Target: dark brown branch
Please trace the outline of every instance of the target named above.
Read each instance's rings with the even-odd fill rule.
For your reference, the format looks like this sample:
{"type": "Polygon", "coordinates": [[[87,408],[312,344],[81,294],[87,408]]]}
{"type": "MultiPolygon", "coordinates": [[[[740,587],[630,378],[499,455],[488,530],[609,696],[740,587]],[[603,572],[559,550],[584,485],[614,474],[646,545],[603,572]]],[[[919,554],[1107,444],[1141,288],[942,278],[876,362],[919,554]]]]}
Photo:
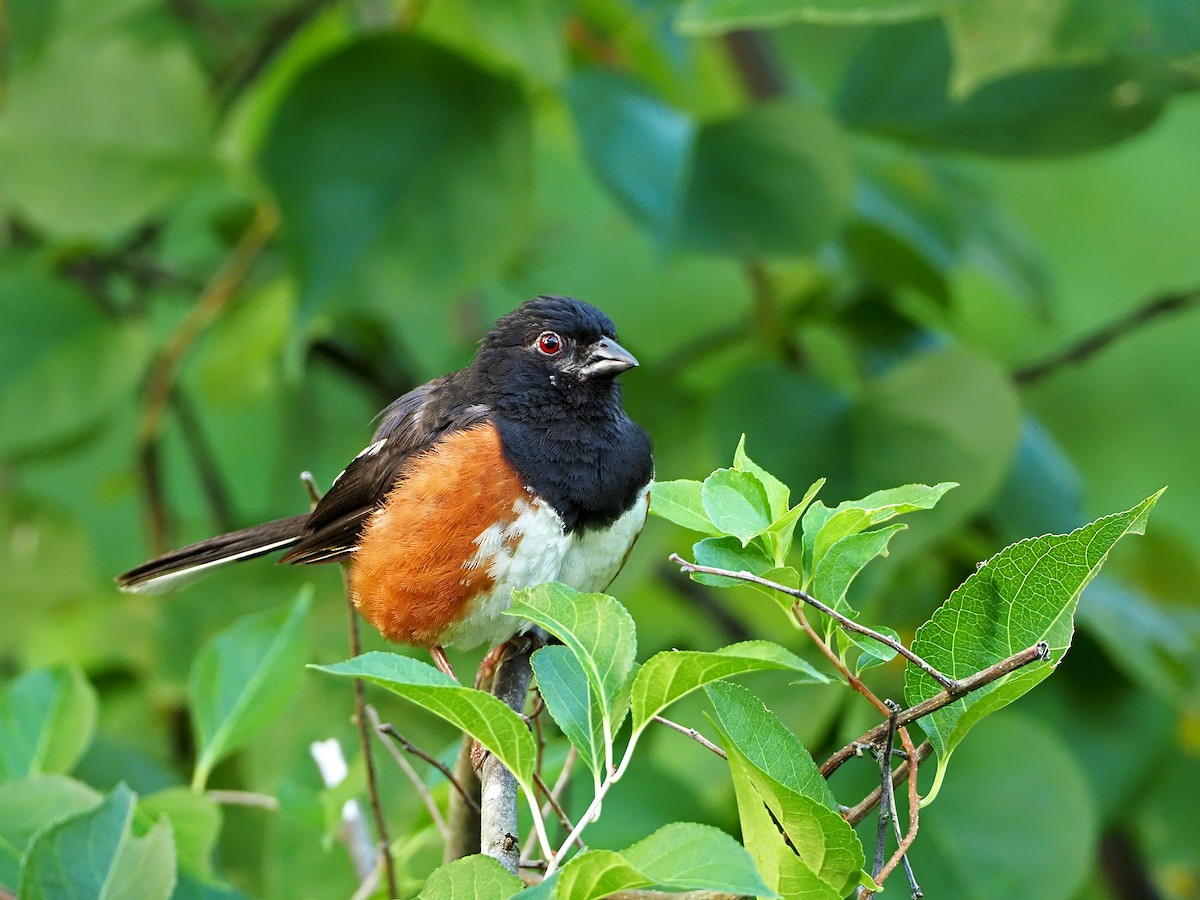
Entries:
{"type": "Polygon", "coordinates": [[[413,744],[405,737],[396,731],[390,723],[382,722],[376,728],[379,734],[387,736],[397,743],[405,751],[421,759],[439,770],[447,779],[451,785],[459,794],[464,802],[475,812],[479,813],[479,804],[475,797],[469,792],[445,763],[413,744]]]}
{"type": "Polygon", "coordinates": [[[1023,367],[1015,372],[1013,376],[1015,382],[1021,385],[1033,384],[1063,368],[1080,364],[1105,349],[1114,342],[1162,316],[1187,311],[1200,304],[1200,288],[1188,291],[1166,294],[1153,299],[1112,322],[1101,327],[1073,344],[1041,361],[1023,367]]]}
{"type": "MultiPolygon", "coordinates": [[[[881,788],[877,788],[860,802],[844,812],[844,817],[849,824],[856,826],[870,814],[881,801],[881,788]]],[[[910,767],[906,764],[897,767],[892,773],[892,784],[894,788],[903,784],[909,779],[910,767]]],[[[918,762],[924,762],[933,752],[933,747],[929,741],[924,741],[916,750],[916,757],[918,762]]]]}
{"type": "Polygon", "coordinates": [[[747,571],[735,571],[698,565],[685,560],[677,554],[672,554],[669,559],[681,567],[682,571],[714,575],[749,582],[784,593],[797,599],[839,622],[843,628],[876,640],[903,656],[948,690],[960,696],[963,692],[956,681],[935,668],[900,642],[860,624],[840,613],[803,591],[765,579],[747,571]]]}
{"type": "Polygon", "coordinates": [[[765,100],[785,94],[788,87],[783,69],[766,33],[761,31],[742,30],[730,32],[724,36],[724,41],[748,93],[754,100],[765,100]]]}
{"type": "Polygon", "coordinates": [[[882,750],[877,756],[880,766],[881,790],[881,799],[878,816],[875,857],[872,869],[872,878],[878,880],[885,863],[887,833],[894,811],[894,799],[892,791],[891,768],[892,753],[895,743],[899,706],[890,701],[886,701],[890,711],[882,750]]]}
{"type": "Polygon", "coordinates": [[[184,391],[178,388],[170,396],[170,404],[177,417],[184,443],[188,450],[214,521],[219,531],[233,531],[236,519],[223,478],[210,445],[192,403],[184,391]]]}
{"type": "MultiPolygon", "coordinates": [[[[898,725],[902,727],[952,703],[966,695],[982,688],[1004,676],[1036,661],[1049,659],[1049,646],[1043,641],[957,682],[958,688],[955,692],[945,691],[902,711],[897,717],[898,725]]],[[[833,754],[821,766],[821,774],[827,778],[848,759],[855,755],[857,745],[877,743],[886,732],[887,722],[877,726],[833,754]]]]}

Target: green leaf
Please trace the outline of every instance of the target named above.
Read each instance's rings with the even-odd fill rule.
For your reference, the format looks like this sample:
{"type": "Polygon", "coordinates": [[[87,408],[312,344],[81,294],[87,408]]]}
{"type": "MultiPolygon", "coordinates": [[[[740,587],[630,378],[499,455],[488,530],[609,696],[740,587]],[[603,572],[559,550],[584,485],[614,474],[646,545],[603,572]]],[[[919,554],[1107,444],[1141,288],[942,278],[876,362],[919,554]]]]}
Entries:
{"type": "Polygon", "coordinates": [[[444,719],[459,729],[468,733],[510,770],[532,797],[532,775],[536,754],[534,740],[525,721],[502,701],[488,693],[464,686],[428,664],[396,654],[375,651],[332,665],[309,665],[314,669],[345,677],[360,678],[379,685],[444,719]]]}
{"type": "Polygon", "coordinates": [[[704,510],[701,497],[702,484],[698,481],[682,479],[668,482],[655,482],[651,488],[650,511],[670,521],[689,529],[713,535],[721,534],[720,530],[714,527],[704,510]]]}
{"type": "Polygon", "coordinates": [[[136,796],[121,783],[95,809],[77,814],[40,832],[30,848],[22,869],[18,895],[27,900],[57,900],[64,897],[87,897],[99,900],[166,900],[171,896],[176,880],[175,851],[170,824],[162,818],[142,837],[134,837],[131,830],[136,796]]]}
{"type": "Polygon", "coordinates": [[[554,894],[555,900],[598,900],[617,892],[651,886],[653,881],[635,868],[619,853],[610,850],[596,849],[580,854],[569,862],[561,869],[554,894]]]}
{"type": "MultiPolygon", "coordinates": [[[[898,651],[880,642],[849,630],[845,630],[840,633],[840,638],[858,647],[860,651],[854,665],[854,669],[856,676],[867,669],[889,662],[896,657],[898,651]]],[[[900,638],[896,631],[886,626],[872,625],[873,630],[891,638],[899,644],[900,638]]]]}
{"type": "Polygon", "coordinates": [[[32,670],[8,684],[0,694],[0,780],[13,780],[44,773],[65,773],[72,769],[91,743],[96,728],[97,700],[95,691],[80,672],[73,668],[32,670]]]}
{"type": "Polygon", "coordinates": [[[363,303],[359,296],[386,295],[389,311],[396,296],[446,296],[475,285],[511,255],[522,238],[530,200],[530,113],[517,83],[491,74],[454,52],[411,35],[385,34],[363,38],[319,59],[293,81],[267,132],[259,160],[263,177],[277,198],[284,222],[284,240],[300,285],[300,307],[307,313],[333,301],[363,303]]]}
{"type": "Polygon", "coordinates": [[[579,662],[603,710],[611,720],[613,727],[622,719],[627,708],[629,686],[632,678],[636,655],[636,630],[633,620],[621,604],[611,597],[598,593],[584,594],[560,583],[548,583],[526,590],[514,590],[514,602],[506,614],[528,620],[543,627],[569,647],[579,662]]]}
{"type": "MultiPolygon", "coordinates": [[[[966,580],[917,632],[911,649],[951,678],[962,679],[1043,640],[1050,645],[1049,665],[1034,663],[1007,675],[922,719],[921,725],[938,754],[938,775],[927,802],[938,792],[949,758],[966,733],[982,718],[1012,702],[1050,675],[1072,642],[1074,612],[1080,595],[1101,567],[1112,547],[1125,535],[1143,533],[1147,517],[1162,490],[1126,512],[1106,516],[1067,535],[1047,535],[1018,542],[997,553],[966,580]]],[[[939,693],[942,687],[910,665],[905,674],[905,698],[911,706],[939,693]]]]}
{"type": "Polygon", "coordinates": [[[814,762],[796,738],[752,694],[732,684],[717,683],[705,688],[718,716],[714,722],[729,759],[745,841],[767,883],[786,896],[813,896],[831,900],[844,896],[857,879],[865,857],[854,831],[836,810],[836,804],[814,762]],[[780,826],[795,849],[788,848],[778,836],[780,826]]]}
{"type": "Polygon", "coordinates": [[[564,734],[579,751],[583,761],[593,773],[602,773],[605,754],[602,716],[589,689],[589,681],[574,653],[567,646],[551,645],[542,648],[533,654],[531,661],[539,690],[552,717],[564,734]]]}
{"type": "Polygon", "coordinates": [[[768,502],[773,527],[789,510],[790,489],[783,482],[754,462],[745,452],[745,435],[742,434],[735,452],[733,468],[737,471],[749,473],[757,479],[764,489],[768,502]]]}
{"type": "Polygon", "coordinates": [[[913,846],[912,863],[927,897],[1019,897],[1023,900],[1055,900],[1092,895],[1087,880],[1095,865],[1100,824],[1096,808],[1096,788],[1088,784],[1076,756],[1065,746],[1059,734],[1021,715],[1009,712],[981,724],[975,737],[956,752],[954,777],[945,784],[936,804],[921,812],[920,836],[913,846]],[[1012,766],[1012,756],[1017,748],[1032,764],[1012,766]],[[1037,808],[1055,809],[1055,815],[1035,815],[1037,808]]]}
{"type": "Polygon", "coordinates": [[[85,36],[53,42],[35,63],[13,71],[0,124],[0,167],[5,173],[6,200],[38,227],[64,238],[105,238],[119,235],[168,205],[210,162],[209,129],[212,114],[204,77],[183,44],[164,40],[151,43],[124,36],[85,36]]]}
{"type": "Polygon", "coordinates": [[[813,250],[834,233],[850,210],[853,177],[845,135],[838,124],[818,107],[790,100],[758,104],[736,116],[701,124],[622,79],[606,74],[586,73],[573,79],[568,95],[586,159],[618,201],[665,248],[744,256],[759,254],[795,254],[813,250]]]}
{"type": "Polygon", "coordinates": [[[202,794],[181,787],[165,789],[139,798],[134,819],[140,828],[148,829],[165,816],[172,829],[180,869],[205,878],[213,877],[212,856],[221,827],[221,812],[215,801],[202,794]]]}
{"type": "Polygon", "coordinates": [[[799,522],[817,494],[826,482],[826,478],[820,478],[811,485],[798,503],[771,524],[768,533],[774,537],[779,547],[777,561],[781,562],[785,560],[789,554],[793,543],[795,526],[799,522]]]}
{"type": "Polygon", "coordinates": [[[695,35],[718,34],[736,30],[780,27],[799,22],[826,24],[864,25],[895,22],[932,15],[960,4],[964,0],[798,0],[684,0],[675,19],[675,27],[684,34],[695,35]]]}
{"type": "Polygon", "coordinates": [[[523,889],[524,885],[518,877],[509,872],[494,858],[478,854],[458,859],[440,867],[430,874],[419,896],[420,900],[506,900],[523,889]]]}
{"type": "Polygon", "coordinates": [[[824,683],[830,680],[806,662],[779,645],[765,641],[747,641],[727,646],[712,652],[690,651],[669,651],[658,653],[643,664],[633,684],[631,699],[632,725],[634,734],[640,732],[652,718],[672,703],[696,689],[717,680],[753,671],[789,669],[801,674],[800,683],[824,683]]]}
{"type": "MultiPolygon", "coordinates": [[[[861,570],[876,557],[887,555],[889,542],[894,535],[908,526],[897,524],[888,527],[849,535],[841,538],[822,555],[814,573],[811,592],[814,597],[839,612],[854,617],[854,612],[845,599],[850,585],[861,570]]],[[[826,624],[828,629],[836,627],[835,621],[830,618],[826,624]]],[[[833,524],[836,515],[829,524],[833,524]]]]}
{"type": "Polygon", "coordinates": [[[658,887],[672,891],[703,890],[759,897],[770,897],[772,892],[759,875],[749,854],[744,847],[726,833],[714,827],[691,823],[677,822],[666,825],[648,837],[621,851],[621,855],[635,868],[646,876],[658,887]]]}
{"type": "MultiPolygon", "coordinates": [[[[775,565],[757,539],[745,547],[737,537],[705,538],[693,546],[693,554],[696,564],[733,571],[748,571],[761,576],[775,565]]],[[[690,578],[700,583],[720,587],[732,587],[745,583],[725,576],[717,576],[701,573],[693,573],[690,578]]]]}
{"type": "Polygon", "coordinates": [[[945,482],[932,486],[913,484],[876,491],[858,500],[844,501],[832,510],[819,501],[810,506],[803,519],[805,565],[810,579],[814,579],[824,557],[833,546],[846,537],[857,534],[872,526],[914,511],[932,509],[946,492],[958,486],[952,482],[945,482]]]}
{"type": "Polygon", "coordinates": [[[718,469],[708,476],[703,484],[701,495],[704,509],[708,517],[721,533],[736,536],[744,547],[755,536],[766,530],[772,522],[771,508],[764,486],[754,475],[732,469],[718,469]]]}
{"type": "Polygon", "coordinates": [[[255,733],[281,714],[300,686],[304,665],[310,651],[305,625],[313,591],[305,588],[291,606],[244,616],[202,648],[192,667],[188,683],[188,698],[199,747],[192,789],[202,789],[213,767],[223,758],[249,741],[255,733]]]}
{"type": "Polygon", "coordinates": [[[1168,67],[1150,61],[1115,59],[1083,65],[1018,73],[984,85],[963,100],[950,96],[951,55],[945,30],[939,21],[931,20],[876,30],[859,46],[836,104],[844,120],[852,126],[918,146],[963,150],[999,156],[1050,157],[1077,154],[1107,146],[1148,128],[1157,118],[1177,85],[1168,67]]]}
{"type": "Polygon", "coordinates": [[[18,885],[21,863],[32,840],[38,831],[92,807],[100,803],[101,795],[87,784],[59,775],[36,775],[22,780],[0,783],[0,884],[14,890],[18,885]]]}

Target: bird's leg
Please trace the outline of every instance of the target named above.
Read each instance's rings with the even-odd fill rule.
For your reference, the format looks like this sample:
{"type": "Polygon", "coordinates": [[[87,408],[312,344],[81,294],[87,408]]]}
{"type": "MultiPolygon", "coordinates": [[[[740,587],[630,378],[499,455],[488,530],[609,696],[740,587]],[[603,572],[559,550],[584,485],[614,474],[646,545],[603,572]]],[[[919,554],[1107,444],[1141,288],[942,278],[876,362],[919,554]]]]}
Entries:
{"type": "Polygon", "coordinates": [[[458,681],[457,675],[449,661],[442,646],[438,645],[431,645],[429,651],[434,663],[439,670],[456,681],[458,681]]]}
{"type": "Polygon", "coordinates": [[[476,674],[473,686],[478,690],[485,683],[492,679],[496,669],[510,647],[509,641],[491,648],[481,662],[476,674]]]}

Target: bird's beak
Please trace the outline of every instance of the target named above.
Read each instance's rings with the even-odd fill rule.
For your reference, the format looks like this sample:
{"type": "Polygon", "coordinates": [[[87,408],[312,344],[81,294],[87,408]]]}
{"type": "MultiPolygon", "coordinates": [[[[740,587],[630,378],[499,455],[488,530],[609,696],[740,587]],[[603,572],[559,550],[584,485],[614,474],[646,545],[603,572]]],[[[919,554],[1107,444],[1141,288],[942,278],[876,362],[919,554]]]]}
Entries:
{"type": "Polygon", "coordinates": [[[578,373],[584,378],[613,377],[633,367],[639,366],[636,358],[613,339],[604,337],[590,348],[590,353],[578,373]]]}

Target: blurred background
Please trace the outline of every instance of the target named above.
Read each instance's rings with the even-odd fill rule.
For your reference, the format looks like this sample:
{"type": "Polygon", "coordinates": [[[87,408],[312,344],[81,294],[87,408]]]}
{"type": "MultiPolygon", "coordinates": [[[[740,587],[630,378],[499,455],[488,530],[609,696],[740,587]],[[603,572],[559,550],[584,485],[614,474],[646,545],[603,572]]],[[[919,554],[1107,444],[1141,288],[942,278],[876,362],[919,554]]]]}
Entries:
{"type": "MultiPolygon", "coordinates": [[[[753,458],[800,490],[824,475],[826,504],[909,481],[961,483],[934,512],[920,514],[854,586],[856,607],[907,637],[981,560],[1020,537],[1069,529],[1169,486],[1143,538],[1126,543],[1082,600],[1075,645],[1057,675],[967,740],[922,825],[913,860],[927,897],[1200,897],[1200,517],[1200,375],[1200,6],[1188,0],[579,0],[9,0],[3,11],[0,129],[0,680],[43,666],[76,666],[99,694],[98,730],[72,774],[102,791],[123,780],[140,793],[186,782],[195,751],[184,688],[199,647],[245,612],[278,607],[315,582],[310,659],[329,663],[348,655],[339,572],[246,564],[169,598],[118,595],[111,577],[158,550],[307,507],[301,470],[325,487],[369,437],[373,414],[415,384],[466,363],[491,320],[536,293],[570,293],[605,309],[643,366],[624,377],[626,405],[655,439],[658,478],[696,478],[729,461],[741,433],[753,458]]],[[[334,735],[355,756],[349,686],[309,673],[290,710],[213,774],[212,785],[279,796],[281,810],[224,808],[213,879],[252,896],[347,897],[355,881],[329,812],[362,785],[358,761],[342,793],[323,791],[307,743],[334,735]]],[[[697,537],[653,519],[612,591],[636,618],[642,658],[667,647],[707,649],[754,635],[804,647],[758,594],[689,584],[664,562],[697,537]]],[[[737,827],[730,782],[721,761],[670,732],[654,735],[590,835],[593,845],[619,847],[676,818],[737,827]]],[[[866,730],[875,714],[846,691],[792,686],[763,674],[753,684],[817,756],[866,730]]],[[[415,891],[441,855],[410,786],[384,765],[385,795],[407,885],[415,891]]],[[[380,697],[381,710],[423,747],[453,753],[450,730],[380,697]]],[[[869,763],[839,772],[834,792],[852,804],[879,778],[869,763]]],[[[876,675],[879,695],[901,696],[895,664],[876,675]]],[[[704,729],[699,700],[674,717],[704,729]]]]}

